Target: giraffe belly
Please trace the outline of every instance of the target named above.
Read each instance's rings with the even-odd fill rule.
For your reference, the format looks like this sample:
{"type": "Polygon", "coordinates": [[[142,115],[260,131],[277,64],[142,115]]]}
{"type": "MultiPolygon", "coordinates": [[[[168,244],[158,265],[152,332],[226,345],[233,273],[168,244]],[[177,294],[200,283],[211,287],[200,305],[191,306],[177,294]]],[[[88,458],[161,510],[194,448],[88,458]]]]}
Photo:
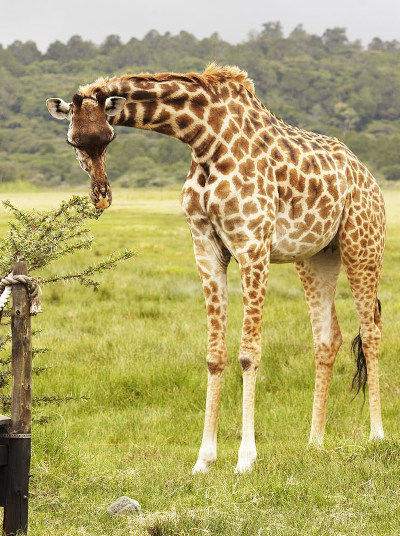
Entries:
{"type": "Polygon", "coordinates": [[[330,244],[337,234],[340,222],[340,215],[332,224],[329,228],[319,235],[309,232],[298,238],[293,237],[294,232],[289,229],[283,228],[279,225],[279,218],[278,218],[275,232],[272,240],[270,262],[273,263],[284,263],[304,260],[311,257],[330,244]]]}

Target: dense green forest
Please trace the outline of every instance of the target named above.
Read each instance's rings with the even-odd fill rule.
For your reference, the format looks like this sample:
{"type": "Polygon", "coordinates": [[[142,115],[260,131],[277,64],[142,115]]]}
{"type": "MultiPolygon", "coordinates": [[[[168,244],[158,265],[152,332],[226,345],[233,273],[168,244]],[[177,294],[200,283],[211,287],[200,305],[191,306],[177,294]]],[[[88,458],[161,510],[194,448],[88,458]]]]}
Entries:
{"type": "MultiPolygon", "coordinates": [[[[400,43],[396,41],[385,42],[376,37],[365,49],[359,41],[349,42],[344,28],[327,29],[322,36],[308,34],[300,25],[285,37],[280,23],[265,23],[260,32],[252,32],[245,42],[233,45],[220,39],[216,33],[202,40],[182,30],[178,35],[160,34],[153,29],[141,40],[134,38],[123,44],[117,35],[111,35],[99,46],[74,35],[65,45],[59,41],[50,44],[45,53],[41,53],[34,42],[17,41],[5,48],[0,45],[0,182],[27,181],[42,186],[74,185],[87,181],[87,176],[76,163],[73,151],[65,142],[67,124],[51,119],[45,105],[45,98],[57,96],[69,101],[79,85],[93,80],[99,76],[129,72],[200,71],[212,60],[222,64],[237,64],[253,78],[258,95],[268,108],[288,122],[303,128],[339,137],[366,163],[378,179],[400,180],[400,43]]],[[[119,127],[119,138],[109,147],[108,168],[110,181],[121,186],[163,185],[183,181],[189,166],[190,157],[188,148],[179,141],[158,135],[119,127]]]]}

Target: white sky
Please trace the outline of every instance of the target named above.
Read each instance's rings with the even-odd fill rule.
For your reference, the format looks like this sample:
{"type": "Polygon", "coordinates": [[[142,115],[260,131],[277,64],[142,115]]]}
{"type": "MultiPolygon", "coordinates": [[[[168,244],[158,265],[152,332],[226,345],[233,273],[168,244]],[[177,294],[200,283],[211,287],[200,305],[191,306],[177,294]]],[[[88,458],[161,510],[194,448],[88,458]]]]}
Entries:
{"type": "Polygon", "coordinates": [[[49,43],[57,39],[64,42],[76,33],[99,44],[108,34],[119,34],[124,42],[133,37],[142,38],[151,28],[163,33],[168,30],[173,34],[185,29],[199,37],[205,37],[216,31],[223,38],[232,43],[243,41],[251,30],[260,30],[263,23],[280,20],[286,34],[301,22],[307,31],[320,34],[327,28],[342,26],[347,27],[349,39],[360,38],[365,45],[376,35],[385,40],[400,39],[400,0],[206,0],[19,0],[0,0],[0,44],[7,45],[16,40],[34,40],[42,51],[46,49],[49,43]]]}

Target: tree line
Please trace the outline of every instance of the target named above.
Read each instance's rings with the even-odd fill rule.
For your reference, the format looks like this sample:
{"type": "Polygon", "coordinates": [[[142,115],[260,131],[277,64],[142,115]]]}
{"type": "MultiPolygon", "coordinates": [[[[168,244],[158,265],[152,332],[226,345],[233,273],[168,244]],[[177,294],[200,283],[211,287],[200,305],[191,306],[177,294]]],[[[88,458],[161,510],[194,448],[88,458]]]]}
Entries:
{"type": "MultiPolygon", "coordinates": [[[[253,31],[241,44],[230,44],[215,34],[201,40],[184,30],[176,35],[151,31],[142,39],[133,38],[124,44],[118,35],[109,35],[100,46],[73,35],[66,44],[55,40],[43,54],[33,41],[17,41],[6,47],[0,46],[0,182],[26,181],[42,186],[74,185],[87,181],[86,176],[76,163],[71,148],[65,144],[66,125],[51,119],[45,106],[45,98],[57,96],[69,101],[79,85],[89,82],[102,75],[116,75],[128,72],[202,71],[207,63],[235,64],[246,70],[254,81],[257,94],[267,107],[287,122],[306,129],[338,137],[344,141],[368,166],[378,179],[400,180],[400,42],[374,38],[366,48],[358,41],[349,41],[344,28],[327,29],[321,36],[308,33],[300,24],[286,37],[279,22],[270,22],[263,25],[261,31],[253,31]]],[[[190,161],[189,149],[177,140],[121,127],[118,140],[110,146],[108,160],[109,175],[113,183],[122,186],[160,186],[183,181],[190,161]]]]}

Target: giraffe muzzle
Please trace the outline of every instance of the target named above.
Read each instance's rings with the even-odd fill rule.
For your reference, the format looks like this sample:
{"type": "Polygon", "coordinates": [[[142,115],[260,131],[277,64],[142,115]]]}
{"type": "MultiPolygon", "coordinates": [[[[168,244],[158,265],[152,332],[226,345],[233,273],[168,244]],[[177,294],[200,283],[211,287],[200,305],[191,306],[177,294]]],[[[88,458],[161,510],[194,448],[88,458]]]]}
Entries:
{"type": "Polygon", "coordinates": [[[108,184],[101,186],[97,185],[93,187],[90,191],[90,196],[92,201],[97,209],[102,210],[109,208],[112,202],[112,197],[111,190],[108,184]]]}

